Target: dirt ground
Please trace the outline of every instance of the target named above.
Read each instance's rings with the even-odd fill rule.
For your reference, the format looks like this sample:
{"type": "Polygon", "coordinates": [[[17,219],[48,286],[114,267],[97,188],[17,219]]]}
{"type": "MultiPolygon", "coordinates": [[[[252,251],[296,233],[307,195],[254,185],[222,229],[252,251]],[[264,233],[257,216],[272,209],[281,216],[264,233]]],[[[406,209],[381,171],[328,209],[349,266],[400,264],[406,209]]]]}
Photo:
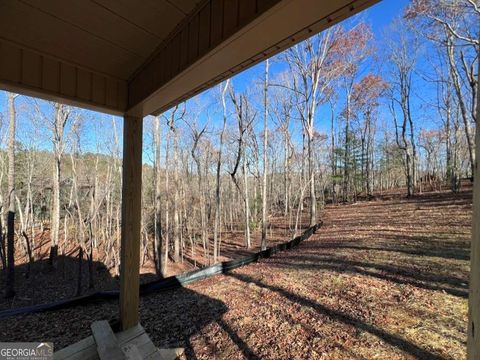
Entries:
{"type": "MultiPolygon", "coordinates": [[[[465,358],[471,210],[471,191],[465,191],[457,195],[446,192],[420,195],[413,199],[396,198],[336,206],[329,205],[323,212],[324,225],[313,237],[296,248],[226,274],[207,279],[181,289],[146,296],[141,299],[141,322],[158,347],[185,346],[187,359],[256,359],[461,359],[465,358]]],[[[116,302],[105,302],[91,305],[6,319],[0,322],[0,341],[53,341],[57,350],[90,334],[89,325],[95,319],[113,319],[117,317],[118,306],[116,302]]]]}

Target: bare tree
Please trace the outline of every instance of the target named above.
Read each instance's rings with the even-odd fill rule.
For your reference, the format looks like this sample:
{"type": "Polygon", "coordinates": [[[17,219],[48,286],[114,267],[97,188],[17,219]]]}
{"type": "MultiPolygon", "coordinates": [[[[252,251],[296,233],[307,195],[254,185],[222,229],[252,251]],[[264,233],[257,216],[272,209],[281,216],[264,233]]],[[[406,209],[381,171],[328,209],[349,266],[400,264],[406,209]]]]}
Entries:
{"type": "MultiPolygon", "coordinates": [[[[293,156],[293,149],[291,135],[289,127],[291,122],[293,106],[293,98],[292,91],[289,90],[290,86],[288,85],[286,90],[283,86],[274,86],[272,112],[275,114],[275,121],[279,130],[282,134],[283,140],[283,146],[284,150],[283,155],[283,215],[288,217],[291,207],[291,174],[290,163],[293,156]]],[[[288,84],[289,78],[286,76],[281,76],[276,82],[288,84]]]]}
{"type": "Polygon", "coordinates": [[[56,259],[58,252],[58,245],[60,226],[60,187],[62,163],[62,159],[65,147],[65,139],[64,134],[66,125],[72,110],[67,106],[59,103],[54,103],[54,118],[50,125],[51,132],[52,136],[51,139],[53,146],[54,161],[53,176],[53,200],[51,222],[51,238],[50,261],[51,266],[55,266],[56,259]]]}
{"type": "Polygon", "coordinates": [[[449,68],[450,80],[453,86],[462,117],[469,153],[471,173],[473,177],[475,160],[474,145],[474,135],[472,127],[477,121],[476,117],[478,82],[475,72],[475,63],[479,61],[480,53],[480,42],[477,25],[480,20],[480,7],[477,0],[449,0],[438,2],[432,2],[432,0],[413,0],[405,11],[405,18],[419,22],[425,36],[446,51],[449,68]],[[463,70],[464,76],[460,75],[463,70]]]}
{"type": "Polygon", "coordinates": [[[392,86],[390,93],[391,102],[390,107],[395,126],[397,146],[403,151],[407,186],[407,196],[411,196],[415,193],[416,173],[416,150],[415,131],[411,108],[412,84],[412,78],[416,63],[416,59],[419,45],[417,39],[414,35],[407,33],[402,22],[399,19],[393,26],[398,38],[391,40],[389,44],[388,57],[392,64],[391,81],[392,86]],[[402,114],[400,123],[396,114],[396,106],[399,106],[402,114]]]}
{"type": "MultiPolygon", "coordinates": [[[[201,157],[198,153],[199,142],[207,129],[206,124],[201,130],[197,129],[197,124],[190,124],[188,121],[187,124],[190,128],[192,137],[192,147],[190,152],[193,159],[196,165],[197,171],[197,181],[199,200],[200,218],[200,222],[202,242],[204,243],[208,240],[207,229],[207,221],[205,201],[204,186],[204,180],[201,157]]],[[[216,262],[217,252],[217,244],[214,240],[213,249],[213,261],[216,262]]]]}
{"type": "MultiPolygon", "coordinates": [[[[179,203],[179,168],[174,168],[174,180],[175,188],[174,192],[173,209],[174,207],[173,218],[174,225],[173,230],[173,239],[174,251],[173,258],[175,262],[180,262],[180,226],[179,203]]],[[[171,112],[167,120],[167,123],[172,133],[173,143],[173,160],[174,164],[178,164],[179,155],[178,142],[178,129],[176,126],[176,121],[183,119],[186,110],[184,106],[181,114],[177,117],[178,106],[176,106],[171,112]]]]}
{"type": "Polygon", "coordinates": [[[266,249],[267,241],[267,180],[268,158],[268,95],[268,82],[269,62],[268,58],[265,62],[265,70],[264,93],[264,127],[263,158],[263,170],[262,193],[262,228],[261,249],[264,250],[266,249]]]}
{"type": "Polygon", "coordinates": [[[230,98],[234,106],[237,120],[238,129],[237,148],[233,170],[230,172],[230,176],[236,187],[239,193],[242,193],[244,205],[245,221],[245,244],[247,248],[251,248],[250,219],[250,211],[248,187],[248,178],[246,152],[245,136],[248,132],[255,118],[255,115],[252,116],[246,96],[242,94],[237,97],[233,89],[233,86],[230,86],[230,98]],[[242,157],[243,159],[242,169],[244,177],[243,193],[236,176],[242,157]]]}
{"type": "Polygon", "coordinates": [[[218,254],[217,253],[218,235],[220,224],[220,216],[221,194],[221,176],[220,176],[222,160],[223,148],[225,131],[227,122],[227,116],[226,95],[229,85],[230,81],[228,79],[224,85],[221,95],[221,99],[223,112],[223,122],[222,129],[220,135],[220,139],[217,162],[216,171],[215,199],[215,208],[214,231],[214,257],[213,261],[216,263],[218,254]]]}
{"type": "Polygon", "coordinates": [[[164,240],[162,234],[162,198],[161,175],[161,125],[159,116],[155,116],[153,122],[154,151],[155,155],[154,160],[154,170],[155,198],[154,233],[154,250],[157,274],[163,277],[166,277],[166,261],[162,260],[164,252],[164,240]]]}
{"type": "Polygon", "coordinates": [[[334,51],[335,37],[338,32],[338,27],[333,27],[318,35],[316,35],[302,43],[293,47],[286,52],[285,57],[293,76],[293,91],[295,95],[297,111],[302,122],[304,132],[304,136],[307,140],[308,181],[310,192],[310,224],[315,225],[317,217],[317,203],[315,189],[315,174],[313,156],[313,145],[315,129],[314,127],[316,110],[319,104],[323,103],[327,100],[328,96],[327,90],[333,77],[334,72],[332,66],[332,52],[334,51]]]}

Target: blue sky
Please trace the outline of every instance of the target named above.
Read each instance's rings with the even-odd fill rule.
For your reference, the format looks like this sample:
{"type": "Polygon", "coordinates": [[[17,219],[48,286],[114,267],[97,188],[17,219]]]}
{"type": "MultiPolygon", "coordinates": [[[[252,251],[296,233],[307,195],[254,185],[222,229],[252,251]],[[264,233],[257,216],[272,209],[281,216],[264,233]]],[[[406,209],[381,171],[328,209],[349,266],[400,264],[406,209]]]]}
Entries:
{"type": "MultiPolygon", "coordinates": [[[[350,27],[361,21],[363,21],[371,27],[373,35],[373,45],[378,49],[383,49],[383,44],[384,34],[388,32],[388,28],[394,19],[402,15],[403,11],[410,1],[408,0],[383,0],[351,19],[343,23],[346,27],[350,27]]],[[[264,63],[260,63],[235,76],[232,81],[236,91],[254,91],[255,85],[262,81],[264,74],[264,63]]],[[[209,103],[214,109],[209,111],[209,117],[213,116],[214,124],[216,118],[220,122],[220,110],[215,100],[218,96],[219,89],[208,91],[196,97],[194,101],[200,102],[209,109],[209,103]]],[[[419,119],[418,128],[431,127],[433,123],[428,120],[430,111],[424,107],[420,110],[420,104],[424,102],[415,94],[415,85],[419,84],[418,79],[418,75],[414,80],[414,94],[412,98],[412,105],[418,108],[416,114],[417,118],[419,119]]],[[[317,131],[328,133],[330,130],[330,108],[326,106],[320,106],[315,121],[315,127],[317,131]]],[[[372,57],[364,62],[360,75],[363,76],[370,72],[378,71],[378,65],[372,57]]],[[[270,65],[270,79],[275,78],[275,75],[287,68],[285,64],[273,61],[270,65]]],[[[421,95],[423,99],[428,99],[432,94],[433,89],[427,84],[422,83],[417,92],[421,91],[421,95]]],[[[379,118],[389,125],[391,116],[386,106],[382,106],[379,110],[379,118]]],[[[418,63],[418,70],[422,72],[425,67],[425,59],[420,56],[418,63]]],[[[341,111],[342,104],[341,99],[337,105],[337,112],[341,111]]],[[[204,118],[199,121],[207,121],[204,118]]]]}
{"type": "MultiPolygon", "coordinates": [[[[104,144],[110,142],[112,135],[112,116],[90,111],[81,110],[82,115],[86,118],[82,131],[82,147],[84,151],[97,151],[98,145],[101,152],[108,151],[104,144]],[[103,137],[108,135],[109,139],[103,137]]],[[[405,0],[384,0],[356,16],[355,20],[347,20],[354,23],[360,19],[370,24],[376,43],[381,44],[382,34],[394,18],[400,14],[409,1],[405,0]]],[[[18,116],[18,139],[27,144],[35,142],[39,148],[48,149],[52,146],[48,139],[48,129],[44,127],[33,129],[31,123],[32,113],[21,109],[31,109],[32,99],[22,97],[17,100],[18,116]]],[[[198,123],[209,121],[209,128],[214,128],[220,121],[219,106],[215,103],[218,93],[218,87],[199,95],[187,103],[187,109],[194,107],[197,114],[200,113],[198,123]]],[[[258,82],[263,78],[264,63],[255,66],[234,77],[232,81],[236,89],[240,91],[253,89],[258,82]]],[[[320,108],[316,122],[318,131],[328,132],[328,122],[322,121],[323,112],[320,108]]],[[[7,116],[6,97],[4,92],[0,90],[0,112],[5,120],[7,116]]],[[[270,74],[272,78],[284,68],[284,64],[272,63],[270,74]]],[[[117,118],[117,130],[121,138],[122,121],[117,118]]],[[[51,107],[47,105],[40,105],[47,114],[51,107]]],[[[1,130],[4,135],[7,127],[4,125],[1,130]]],[[[149,136],[148,131],[145,136],[147,142],[149,136]]],[[[41,100],[37,101],[42,104],[41,100]]]]}

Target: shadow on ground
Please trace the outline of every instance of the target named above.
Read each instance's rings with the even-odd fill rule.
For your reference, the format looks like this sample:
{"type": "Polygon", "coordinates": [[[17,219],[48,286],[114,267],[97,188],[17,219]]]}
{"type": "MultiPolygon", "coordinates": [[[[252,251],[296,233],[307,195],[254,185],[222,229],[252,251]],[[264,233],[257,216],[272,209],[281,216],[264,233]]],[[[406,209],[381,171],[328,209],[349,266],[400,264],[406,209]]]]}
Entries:
{"type": "MultiPolygon", "coordinates": [[[[208,358],[319,358],[323,356],[330,358],[416,358],[421,359],[462,358],[465,354],[465,299],[468,293],[469,225],[470,194],[451,195],[447,194],[425,198],[354,205],[329,209],[331,217],[317,235],[297,248],[220,276],[204,280],[190,287],[149,294],[141,298],[141,323],[157,347],[185,347],[187,359],[208,358]]],[[[118,301],[108,301],[66,309],[6,319],[0,322],[0,341],[53,341],[57,349],[80,340],[89,335],[91,322],[101,319],[114,320],[118,318],[118,301]]],[[[76,259],[65,259],[66,269],[72,273],[65,279],[74,281],[76,259]]],[[[144,274],[141,281],[154,280],[155,274],[144,274]]],[[[103,264],[96,263],[96,272],[103,274],[103,264]]],[[[88,273],[83,284],[88,284],[88,273]]]]}
{"type": "MultiPolygon", "coordinates": [[[[0,310],[31,306],[38,304],[49,303],[72,298],[76,296],[89,294],[99,289],[106,290],[113,290],[118,288],[119,284],[118,279],[112,276],[105,265],[101,262],[97,261],[89,262],[85,255],[80,262],[77,251],[69,255],[59,255],[54,266],[50,263],[48,259],[37,260],[29,264],[25,263],[15,266],[15,290],[16,296],[9,299],[3,298],[3,290],[0,299],[0,310]]],[[[1,289],[4,290],[6,273],[4,270],[1,275],[1,289]]]]}
{"type": "MultiPolygon", "coordinates": [[[[230,338],[247,359],[257,359],[254,353],[222,317],[229,310],[224,302],[204,295],[182,286],[178,289],[152,293],[141,297],[141,323],[157,347],[163,348],[184,347],[187,359],[197,359],[189,338],[200,333],[202,329],[211,324],[217,324],[230,338]]],[[[65,347],[91,335],[90,324],[96,320],[108,319],[115,329],[118,329],[118,300],[105,300],[86,303],[67,308],[9,317],[0,321],[0,341],[49,341],[53,342],[56,350],[65,347]]],[[[57,264],[57,271],[62,271],[65,267],[65,279],[69,286],[60,285],[61,291],[57,289],[57,284],[51,284],[51,289],[58,292],[58,300],[71,298],[76,295],[78,283],[78,273],[80,269],[83,293],[88,293],[88,261],[66,256],[59,256],[57,264]]],[[[35,276],[46,281],[50,280],[49,275],[54,272],[48,262],[44,260],[30,264],[30,279],[22,279],[27,271],[27,265],[16,266],[16,274],[22,282],[35,284],[35,276]]],[[[23,286],[17,289],[17,303],[30,301],[41,286],[49,286],[44,283],[31,287],[23,286]]],[[[97,278],[101,274],[103,281],[108,281],[109,273],[103,263],[95,262],[92,270],[97,278]]],[[[156,274],[141,274],[141,282],[147,282],[157,279],[156,274]]],[[[215,352],[215,344],[206,339],[211,352],[215,352]]],[[[15,305],[15,298],[8,300],[11,305],[15,305]]],[[[114,277],[111,281],[117,281],[114,277]]]]}
{"type": "Polygon", "coordinates": [[[389,333],[375,326],[364,322],[349,315],[330,308],[318,302],[303,297],[277,286],[268,285],[252,277],[241,274],[231,273],[229,275],[245,283],[251,283],[279,294],[283,297],[302,306],[310,308],[320,314],[325,315],[335,321],[341,322],[345,324],[354,326],[356,329],[367,332],[381,339],[387,343],[409,354],[421,359],[441,359],[443,358],[426,350],[398,336],[389,333]]]}

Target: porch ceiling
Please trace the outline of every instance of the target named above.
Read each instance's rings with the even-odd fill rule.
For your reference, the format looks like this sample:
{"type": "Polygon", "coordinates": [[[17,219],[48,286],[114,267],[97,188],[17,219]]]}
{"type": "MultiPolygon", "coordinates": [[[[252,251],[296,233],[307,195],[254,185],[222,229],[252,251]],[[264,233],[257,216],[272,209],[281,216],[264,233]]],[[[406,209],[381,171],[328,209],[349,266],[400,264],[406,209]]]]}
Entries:
{"type": "Polygon", "coordinates": [[[144,115],[161,111],[242,70],[328,26],[374,3],[379,0],[141,0],[2,0],[0,4],[0,88],[117,114],[133,110],[144,115]]]}
{"type": "Polygon", "coordinates": [[[112,0],[8,0],[0,2],[0,31],[1,37],[21,46],[61,60],[126,81],[132,73],[140,66],[172,31],[178,23],[186,17],[195,7],[199,0],[144,0],[140,1],[112,0]]]}

